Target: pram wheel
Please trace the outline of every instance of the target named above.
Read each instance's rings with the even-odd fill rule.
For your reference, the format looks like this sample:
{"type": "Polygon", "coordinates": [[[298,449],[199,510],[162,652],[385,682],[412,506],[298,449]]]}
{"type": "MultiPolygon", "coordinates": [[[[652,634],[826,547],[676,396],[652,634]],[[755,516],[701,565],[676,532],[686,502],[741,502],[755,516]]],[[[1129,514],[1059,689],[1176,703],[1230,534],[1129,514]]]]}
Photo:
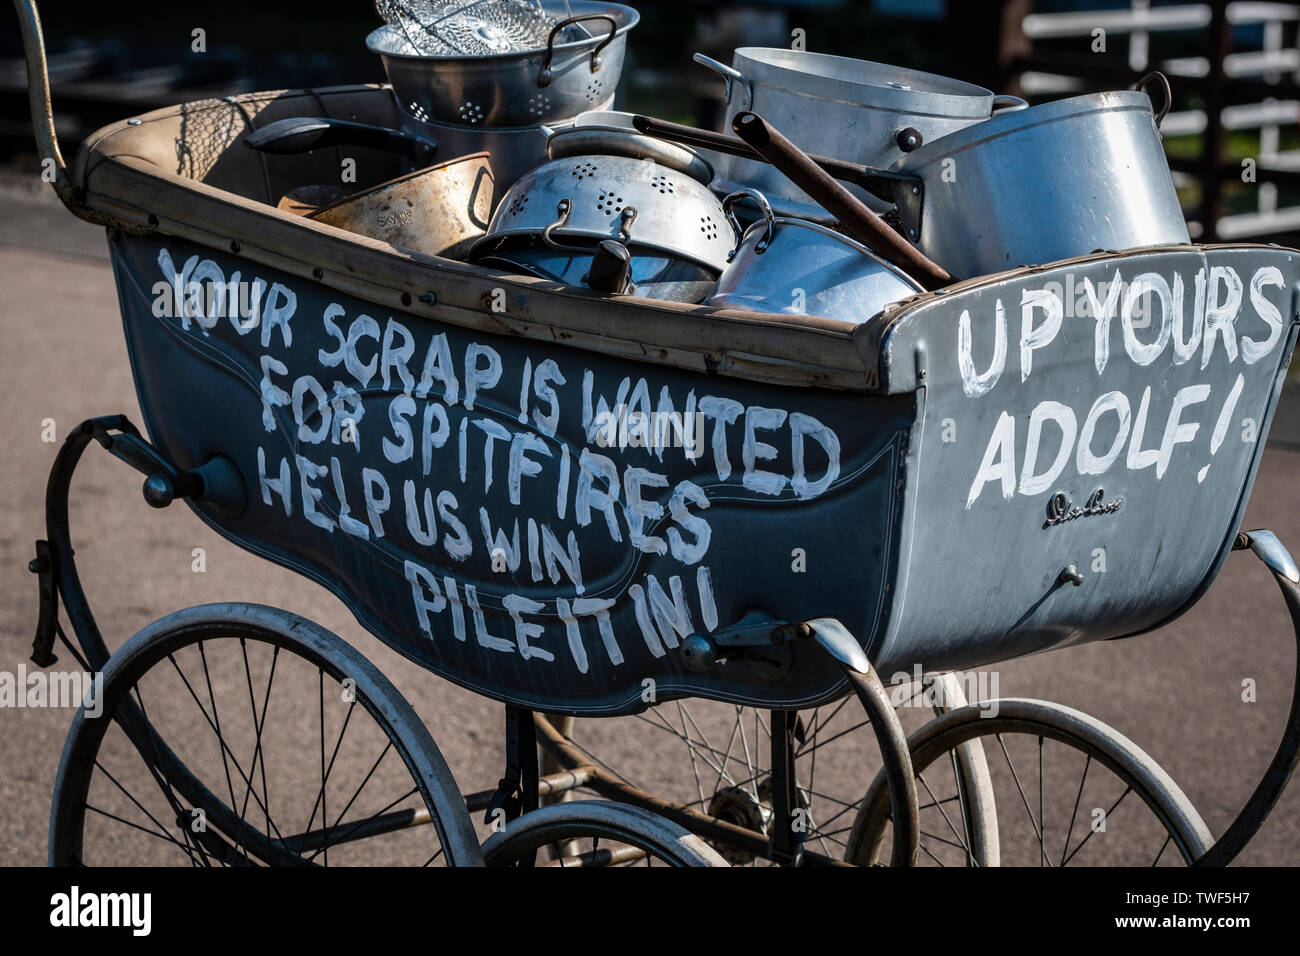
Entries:
{"type": "Polygon", "coordinates": [[[65,745],[54,792],[49,855],[51,865],[338,865],[343,864],[482,865],[477,839],[461,795],[436,745],[408,703],[372,664],[331,632],[285,611],[256,605],[224,604],[190,608],[164,617],[127,641],[105,666],[98,694],[79,710],[65,745]]]}
{"type": "Polygon", "coordinates": [[[581,867],[631,865],[704,866],[729,866],[727,862],[700,837],[654,813],[608,801],[579,800],[551,805],[528,813],[507,824],[484,844],[483,851],[488,866],[512,866],[532,858],[541,848],[551,848],[553,857],[543,865],[559,867],[581,867]]]}
{"type": "MultiPolygon", "coordinates": [[[[874,768],[880,766],[879,741],[858,698],[851,694],[835,704],[785,715],[780,733],[773,713],[720,702],[693,700],[669,701],[634,717],[592,722],[545,716],[547,731],[540,734],[545,773],[586,762],[602,767],[625,786],[621,792],[597,782],[588,788],[613,799],[635,799],[637,794],[657,793],[691,814],[685,825],[702,835],[732,866],[782,861],[774,845],[777,817],[773,755],[785,745],[794,779],[792,811],[796,816],[804,863],[824,863],[848,859],[853,853],[849,835],[874,768]],[[759,840],[739,842],[709,825],[714,820],[739,828],[759,840]],[[605,760],[620,746],[638,753],[640,762],[605,760]]],[[[961,775],[962,789],[950,811],[960,822],[969,865],[997,865],[998,835],[986,765],[979,741],[956,749],[954,770],[961,775]]],[[[915,726],[931,716],[967,704],[963,689],[953,675],[937,675],[918,683],[887,688],[903,725],[915,726]]],[[[889,820],[890,793],[883,789],[886,825],[889,820]]]]}
{"type": "MultiPolygon", "coordinates": [[[[1196,810],[1169,775],[1137,745],[1101,721],[1073,709],[1041,700],[1003,699],[953,710],[917,731],[909,739],[921,815],[921,863],[932,865],[960,863],[966,855],[961,824],[952,811],[956,791],[951,770],[952,756],[958,748],[982,741],[997,807],[996,824],[1001,864],[1014,866],[1115,865],[1140,866],[1191,864],[1214,842],[1196,810]]],[[[883,778],[876,778],[858,813],[849,842],[848,861],[869,866],[888,859],[889,801],[883,778]]]]}

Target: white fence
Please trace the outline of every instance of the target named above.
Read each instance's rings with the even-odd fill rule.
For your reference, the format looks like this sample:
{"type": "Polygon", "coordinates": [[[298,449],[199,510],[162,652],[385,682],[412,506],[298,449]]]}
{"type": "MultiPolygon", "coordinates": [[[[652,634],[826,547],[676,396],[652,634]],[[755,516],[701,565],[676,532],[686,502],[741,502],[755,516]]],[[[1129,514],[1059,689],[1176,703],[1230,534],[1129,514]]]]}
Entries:
{"type": "MultiPolygon", "coordinates": [[[[1028,14],[1022,25],[1028,39],[1087,38],[1090,44],[1102,29],[1108,44],[1113,34],[1127,38],[1129,68],[1136,73],[1159,68],[1176,83],[1179,77],[1207,77],[1211,67],[1206,57],[1182,57],[1151,63],[1150,36],[1158,32],[1204,32],[1211,22],[1211,10],[1207,4],[1152,6],[1149,0],[1131,0],[1129,9],[1118,9],[1028,14]]],[[[1294,88],[1300,76],[1300,51],[1295,44],[1295,30],[1287,27],[1300,20],[1300,5],[1265,2],[1232,2],[1226,7],[1229,25],[1262,25],[1261,49],[1231,53],[1223,63],[1227,78],[1250,78],[1294,88]],[[1286,45],[1286,34],[1292,35],[1292,45],[1286,45]]],[[[1221,118],[1225,131],[1258,129],[1260,146],[1254,156],[1258,171],[1300,169],[1300,151],[1280,149],[1280,127],[1300,122],[1300,100],[1289,98],[1265,98],[1261,102],[1224,107],[1221,118]]],[[[1300,206],[1279,207],[1277,189],[1273,184],[1260,182],[1256,211],[1223,216],[1216,224],[1220,239],[1255,236],[1300,229],[1300,206]]],[[[1035,71],[1022,74],[1021,83],[1028,94],[1067,94],[1084,88],[1081,80],[1065,74],[1035,71]]],[[[1166,137],[1204,132],[1208,120],[1202,110],[1171,112],[1161,126],[1166,137]]],[[[1199,222],[1188,222],[1194,238],[1203,232],[1199,222]]],[[[1174,174],[1180,184],[1191,179],[1185,174],[1174,174]]]]}

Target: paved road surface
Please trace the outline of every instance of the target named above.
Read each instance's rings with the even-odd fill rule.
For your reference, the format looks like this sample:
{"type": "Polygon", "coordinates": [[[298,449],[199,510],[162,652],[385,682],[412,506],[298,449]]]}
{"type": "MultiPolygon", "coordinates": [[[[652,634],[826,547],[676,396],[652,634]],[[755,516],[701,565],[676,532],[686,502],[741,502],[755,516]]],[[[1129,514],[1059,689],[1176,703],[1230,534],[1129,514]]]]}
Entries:
{"type": "MultiPolygon", "coordinates": [[[[1277,591],[1255,560],[1236,554],[1207,598],[1174,626],[1138,640],[1080,647],[1001,665],[999,694],[1040,697],[1078,707],[1112,724],[1148,750],[1186,791],[1214,833],[1222,831],[1267,765],[1289,700],[1295,648],[1277,591]],[[1242,703],[1242,680],[1257,681],[1258,702],[1242,703]]],[[[51,240],[47,223],[67,215],[41,204],[9,204],[0,225],[0,365],[4,383],[0,436],[0,670],[13,671],[27,659],[36,612],[36,582],[26,569],[35,538],[43,536],[42,505],[45,476],[58,446],[41,442],[42,420],[54,419],[60,441],[70,426],[91,415],[122,411],[139,421],[109,273],[92,230],[73,227],[51,240]]],[[[500,775],[502,756],[500,707],[421,671],[363,632],[337,600],[310,582],[240,551],[217,537],[182,507],[153,512],[141,502],[139,476],[107,455],[91,450],[73,488],[73,530],[84,581],[111,647],[165,612],[199,603],[236,599],[278,605],[310,617],[346,637],[391,677],[429,725],[464,791],[489,787],[500,775]],[[206,548],[206,573],[191,572],[191,550],[206,548]]],[[[44,860],[52,781],[71,712],[45,709],[0,711],[0,863],[35,864],[44,860]]],[[[1300,450],[1276,442],[1267,449],[1245,526],[1274,528],[1293,548],[1300,547],[1300,450]]],[[[1300,787],[1293,786],[1241,862],[1278,865],[1300,863],[1300,787]]],[[[684,772],[685,765],[652,746],[627,747],[612,725],[591,730],[606,757],[634,758],[650,776],[684,772]]],[[[1290,407],[1278,429],[1300,434],[1300,419],[1290,407]]]]}

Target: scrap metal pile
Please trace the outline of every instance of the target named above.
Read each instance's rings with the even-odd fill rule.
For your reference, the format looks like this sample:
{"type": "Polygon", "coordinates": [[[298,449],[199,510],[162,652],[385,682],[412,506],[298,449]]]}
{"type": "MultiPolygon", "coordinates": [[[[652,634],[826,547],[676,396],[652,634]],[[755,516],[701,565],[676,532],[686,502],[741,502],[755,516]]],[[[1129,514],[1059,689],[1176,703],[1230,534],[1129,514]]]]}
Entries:
{"type": "Polygon", "coordinates": [[[724,82],[726,109],[721,132],[703,130],[612,109],[630,32],[640,18],[632,7],[592,0],[375,0],[384,23],[366,41],[381,58],[404,118],[399,130],[323,118],[278,121],[247,140],[253,148],[289,153],[342,142],[391,149],[406,158],[408,175],[363,191],[307,184],[283,198],[280,206],[417,251],[619,295],[671,300],[763,313],[809,314],[862,322],[911,295],[958,280],[1103,251],[1189,243],[1158,129],[1171,97],[1167,79],[1152,73],[1134,89],[1078,96],[1034,106],[962,81],[890,65],[789,49],[739,48],[728,66],[698,53],[695,58],[724,82]],[[400,216],[389,211],[398,196],[407,204],[400,216]]]}

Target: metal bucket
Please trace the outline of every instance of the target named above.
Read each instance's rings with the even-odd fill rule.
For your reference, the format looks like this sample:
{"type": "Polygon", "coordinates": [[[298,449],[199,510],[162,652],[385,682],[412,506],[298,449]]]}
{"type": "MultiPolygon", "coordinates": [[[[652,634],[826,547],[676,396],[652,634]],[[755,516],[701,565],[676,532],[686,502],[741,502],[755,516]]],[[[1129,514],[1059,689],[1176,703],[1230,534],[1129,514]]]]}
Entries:
{"type": "Polygon", "coordinates": [[[545,49],[489,56],[432,57],[401,53],[397,34],[383,26],[367,36],[367,48],[379,56],[402,108],[419,120],[473,127],[529,127],[567,119],[611,100],[623,69],[628,31],[640,20],[634,8],[614,3],[573,1],[543,3],[544,11],[560,20],[545,49]],[[561,42],[562,28],[580,22],[591,35],[577,41],[561,42]]]}
{"type": "Polygon", "coordinates": [[[893,170],[921,177],[920,186],[900,191],[898,208],[905,234],[929,256],[958,278],[996,273],[1019,266],[1053,262],[1101,250],[1114,251],[1190,242],[1148,94],[1138,91],[1115,91],[1068,98],[1000,116],[926,144],[896,161],[893,170]]]}

